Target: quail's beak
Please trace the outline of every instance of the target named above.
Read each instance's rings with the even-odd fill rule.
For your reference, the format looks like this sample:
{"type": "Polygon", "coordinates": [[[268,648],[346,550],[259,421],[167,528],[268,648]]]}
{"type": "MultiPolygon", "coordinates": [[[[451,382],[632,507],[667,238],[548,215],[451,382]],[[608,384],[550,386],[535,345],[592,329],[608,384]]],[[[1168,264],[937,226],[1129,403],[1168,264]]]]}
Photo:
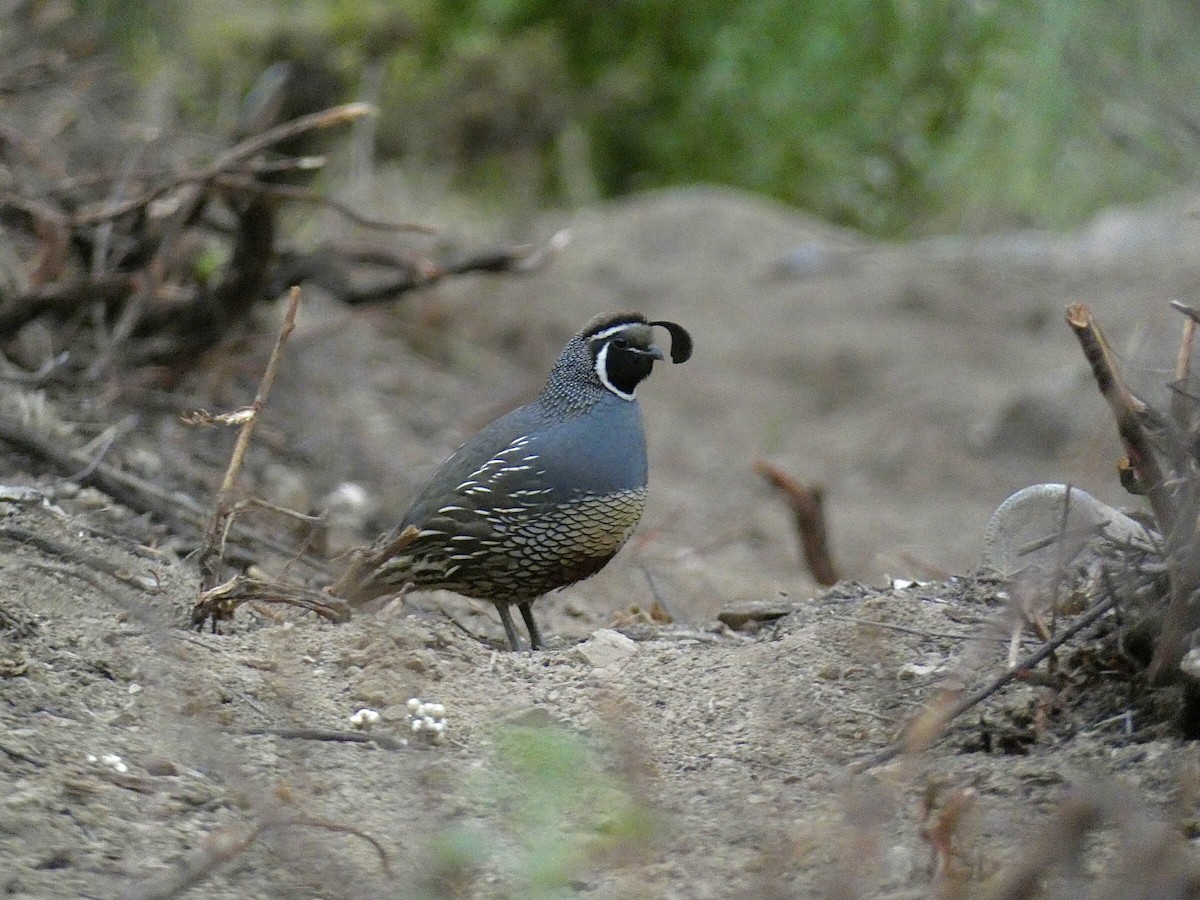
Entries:
{"type": "Polygon", "coordinates": [[[665,359],[663,352],[657,345],[651,344],[647,349],[639,351],[639,352],[653,359],[661,361],[665,359]]]}

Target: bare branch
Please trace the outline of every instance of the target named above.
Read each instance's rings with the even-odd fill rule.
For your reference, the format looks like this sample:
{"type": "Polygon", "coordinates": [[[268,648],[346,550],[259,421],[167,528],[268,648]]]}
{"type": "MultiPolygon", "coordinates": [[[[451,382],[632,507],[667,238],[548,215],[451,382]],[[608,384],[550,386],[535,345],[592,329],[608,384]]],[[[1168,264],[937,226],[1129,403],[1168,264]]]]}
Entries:
{"type": "Polygon", "coordinates": [[[1170,534],[1175,522],[1175,508],[1157,459],[1141,425],[1140,417],[1145,410],[1145,404],[1132,394],[1117,367],[1114,355],[1087,306],[1075,303],[1067,309],[1066,320],[1078,339],[1102,394],[1109,405],[1116,420],[1119,435],[1133,469],[1144,488],[1162,534],[1170,534]]]}
{"type": "Polygon", "coordinates": [[[274,184],[235,175],[222,174],[214,177],[214,181],[218,186],[258,195],[326,206],[333,209],[349,221],[363,228],[386,231],[406,231],[427,234],[437,234],[439,230],[436,226],[410,222],[398,222],[375,219],[358,212],[346,204],[311,189],[292,185],[274,184]]]}
{"type": "Polygon", "coordinates": [[[290,291],[283,321],[263,375],[255,398],[250,408],[251,414],[240,417],[242,422],[223,481],[218,492],[213,515],[206,530],[205,544],[198,561],[202,577],[201,589],[202,594],[193,611],[193,623],[202,625],[211,615],[214,629],[217,625],[216,606],[205,600],[205,596],[220,584],[221,567],[227,535],[235,511],[234,486],[243,465],[246,451],[277,374],[282,349],[295,326],[295,319],[301,295],[299,287],[293,287],[290,291]]]}
{"type": "Polygon", "coordinates": [[[753,460],[753,468],[782,494],[793,513],[804,556],[810,572],[820,585],[829,586],[837,582],[839,577],[829,549],[828,533],[823,504],[823,489],[820,485],[802,483],[777,466],[761,458],[753,460]]]}
{"type": "Polygon", "coordinates": [[[938,698],[919,716],[909,724],[900,740],[872,756],[851,766],[853,772],[863,772],[887,763],[897,756],[925,749],[943,735],[947,725],[964,712],[986,699],[1016,677],[1031,670],[1074,636],[1094,623],[1118,605],[1120,599],[1114,594],[1110,594],[1056,636],[1019,660],[1016,665],[998,674],[974,692],[960,696],[952,694],[938,698]]]}
{"type": "MultiPolygon", "coordinates": [[[[0,415],[0,441],[31,455],[65,474],[77,474],[81,483],[95,487],[131,509],[154,514],[176,527],[185,526],[187,530],[202,528],[208,516],[200,503],[194,498],[180,491],[173,491],[103,462],[93,465],[94,460],[81,451],[65,447],[61,438],[53,438],[40,434],[8,416],[0,415]]],[[[291,558],[296,548],[235,522],[231,525],[230,534],[241,540],[291,558]]],[[[329,568],[320,560],[305,556],[305,563],[321,572],[329,568]]]]}
{"type": "Polygon", "coordinates": [[[234,145],[223,152],[208,166],[182,173],[122,202],[103,204],[98,208],[78,213],[70,219],[75,226],[100,224],[145,206],[167,193],[185,184],[210,181],[242,161],[278,143],[308,131],[333,127],[371,113],[371,107],[362,103],[350,103],[320,111],[282,124],[234,145]]]}

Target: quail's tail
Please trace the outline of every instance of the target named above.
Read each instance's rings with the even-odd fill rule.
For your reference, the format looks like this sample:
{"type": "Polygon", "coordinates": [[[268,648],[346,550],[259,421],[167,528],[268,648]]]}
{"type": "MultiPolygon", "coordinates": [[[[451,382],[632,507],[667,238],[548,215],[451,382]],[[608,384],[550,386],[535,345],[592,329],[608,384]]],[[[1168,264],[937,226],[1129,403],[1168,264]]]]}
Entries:
{"type": "Polygon", "coordinates": [[[352,607],[361,606],[382,596],[398,593],[406,587],[407,581],[395,566],[395,560],[404,558],[404,551],[420,532],[416,527],[408,526],[399,535],[389,534],[371,546],[351,551],[349,564],[343,575],[328,588],[328,592],[343,599],[352,607]]]}

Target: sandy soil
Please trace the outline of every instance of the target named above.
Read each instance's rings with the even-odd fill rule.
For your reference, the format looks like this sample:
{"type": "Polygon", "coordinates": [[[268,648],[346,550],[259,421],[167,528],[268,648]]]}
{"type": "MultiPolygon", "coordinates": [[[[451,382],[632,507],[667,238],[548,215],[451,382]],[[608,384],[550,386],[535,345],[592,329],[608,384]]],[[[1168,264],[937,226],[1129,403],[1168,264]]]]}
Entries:
{"type": "MultiPolygon", "coordinates": [[[[1126,503],[1112,473],[1119,446],[1061,314],[1067,302],[1089,302],[1145,391],[1160,391],[1178,338],[1168,299],[1195,300],[1200,282],[1200,224],[1188,199],[1108,214],[1074,235],[1015,234],[881,246],[741,194],[699,189],[651,194],[537,225],[541,235],[569,226],[574,240],[549,267],[525,277],[476,277],[445,284],[388,309],[349,314],[311,289],[250,464],[246,488],[297,508],[313,507],[345,480],[363,484],[374,509],[349,539],[364,540],[396,518],[422,479],[470,431],[535,391],[563,340],[596,311],[630,307],[689,326],[698,347],[691,363],[658,370],[642,392],[651,456],[651,502],[638,537],[601,576],[539,602],[539,617],[556,646],[537,655],[503,653],[499,623],[488,606],[437,593],[335,627],[290,610],[242,611],[220,636],[184,627],[198,581],[187,540],[89,490],[41,476],[28,458],[6,455],[5,485],[38,487],[34,496],[6,490],[0,520],[0,890],[14,897],[162,897],[184,893],[215,897],[850,897],[1006,896],[1004,880],[1072,833],[1072,809],[1097,809],[1101,825],[1078,866],[1062,868],[1042,886],[1046,896],[1135,896],[1192,896],[1197,755],[1114,675],[1094,644],[1062,653],[1059,676],[1014,684],[956,723],[932,749],[861,775],[851,765],[884,747],[948,682],[975,686],[1004,665],[1002,585],[972,577],[987,516],[1012,491],[1038,481],[1070,481],[1113,503],[1126,503]],[[847,582],[823,592],[802,571],[787,512],[749,466],[758,454],[825,486],[835,554],[847,582]],[[940,810],[961,802],[952,866],[935,871],[923,797],[940,810]],[[753,631],[730,631],[717,613],[753,601],[788,614],[753,631]],[[411,730],[408,699],[445,705],[444,739],[411,730]],[[363,706],[382,715],[361,742],[349,718],[363,706]],[[657,600],[675,621],[652,624],[644,612],[657,600]],[[917,576],[928,583],[892,590],[887,576],[917,576]]],[[[173,408],[154,415],[144,405],[115,442],[110,460],[195,493],[213,489],[229,437],[182,427],[173,408]]],[[[216,408],[246,403],[274,334],[265,321],[260,343],[190,385],[196,399],[216,408]]],[[[92,427],[21,386],[7,387],[4,407],[72,420],[83,444],[92,427]]]]}

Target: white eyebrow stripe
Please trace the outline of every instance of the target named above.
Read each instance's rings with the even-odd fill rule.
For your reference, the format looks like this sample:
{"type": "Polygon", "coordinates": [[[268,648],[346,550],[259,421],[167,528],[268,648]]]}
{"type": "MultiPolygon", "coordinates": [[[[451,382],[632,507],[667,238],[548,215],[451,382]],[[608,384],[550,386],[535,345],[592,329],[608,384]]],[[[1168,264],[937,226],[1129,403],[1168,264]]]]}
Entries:
{"type": "Polygon", "coordinates": [[[605,339],[626,330],[633,326],[645,324],[641,322],[633,321],[610,327],[587,337],[588,342],[605,339]]]}

